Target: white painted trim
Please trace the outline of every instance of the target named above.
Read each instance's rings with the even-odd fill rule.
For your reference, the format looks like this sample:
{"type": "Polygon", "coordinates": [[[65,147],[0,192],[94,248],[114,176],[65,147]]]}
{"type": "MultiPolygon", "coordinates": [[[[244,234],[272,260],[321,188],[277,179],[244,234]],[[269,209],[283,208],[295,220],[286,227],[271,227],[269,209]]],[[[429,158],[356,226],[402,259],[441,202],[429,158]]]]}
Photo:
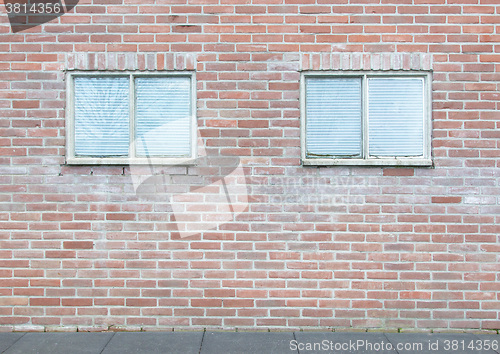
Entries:
{"type": "Polygon", "coordinates": [[[424,137],[425,149],[424,156],[426,159],[433,160],[432,149],[433,125],[432,108],[433,104],[432,85],[433,78],[432,77],[432,72],[428,72],[426,76],[426,80],[424,84],[425,88],[424,94],[426,106],[426,117],[424,120],[424,137]]]}
{"type": "Polygon", "coordinates": [[[195,71],[170,71],[154,72],[132,71],[124,70],[122,71],[75,71],[67,72],[66,77],[66,93],[67,97],[66,104],[66,163],[70,165],[150,165],[194,165],[197,152],[197,117],[196,96],[197,92],[195,71]],[[190,144],[191,148],[190,155],[185,157],[135,157],[135,101],[136,97],[135,88],[135,78],[144,76],[157,77],[163,77],[182,76],[190,78],[191,92],[191,105],[190,109],[191,115],[190,144]],[[129,76],[129,115],[130,123],[129,146],[129,157],[79,157],[75,156],[74,106],[74,77],[126,77],[129,76]]]}
{"type": "Polygon", "coordinates": [[[300,94],[300,105],[301,117],[300,121],[301,131],[301,154],[302,164],[306,166],[329,166],[344,165],[351,166],[355,165],[364,166],[432,166],[432,73],[429,71],[408,71],[404,70],[392,71],[346,70],[348,71],[305,71],[301,72],[300,94]],[[357,77],[362,79],[362,143],[363,141],[362,154],[363,158],[335,158],[335,156],[322,158],[307,158],[306,131],[306,95],[305,91],[306,79],[309,77],[357,77]],[[369,156],[368,127],[368,79],[371,77],[421,77],[424,81],[424,113],[423,122],[424,128],[423,155],[415,157],[373,157],[369,156]]]}
{"type": "Polygon", "coordinates": [[[302,164],[308,166],[325,166],[329,165],[340,166],[405,166],[432,166],[432,160],[423,158],[378,158],[356,159],[337,159],[333,158],[329,159],[306,159],[308,158],[302,160],[302,164]]]}
{"type": "Polygon", "coordinates": [[[66,150],[65,148],[67,158],[75,155],[74,150],[74,112],[73,108],[74,96],[74,80],[73,76],[68,74],[66,77],[66,100],[65,121],[66,129],[65,133],[66,143],[66,150]]]}
{"type": "Polygon", "coordinates": [[[300,103],[300,134],[301,156],[301,160],[304,161],[306,160],[306,117],[305,113],[306,111],[306,107],[305,103],[306,99],[305,89],[306,83],[306,76],[304,72],[302,72],[300,82],[300,97],[299,95],[300,103]]]}
{"type": "Polygon", "coordinates": [[[71,158],[67,158],[65,162],[69,165],[196,165],[195,158],[139,158],[117,157],[102,158],[96,157],[75,157],[71,158]]]}
{"type": "Polygon", "coordinates": [[[132,157],[136,155],[135,146],[136,146],[135,135],[136,121],[135,123],[136,109],[136,103],[135,105],[136,100],[135,79],[131,72],[129,75],[129,153],[132,157]]]}
{"type": "Polygon", "coordinates": [[[368,80],[366,76],[367,75],[363,75],[361,82],[362,88],[361,95],[362,107],[361,105],[362,113],[361,111],[362,117],[362,130],[361,135],[362,133],[361,142],[362,158],[365,159],[369,156],[369,141],[368,137],[369,117],[368,113],[369,109],[369,102],[367,98],[368,96],[368,80]]]}
{"type": "Polygon", "coordinates": [[[198,135],[197,108],[197,88],[196,73],[194,70],[191,74],[191,113],[190,111],[191,117],[191,131],[190,129],[191,137],[191,158],[197,158],[198,145],[197,147],[198,141],[198,135]]]}

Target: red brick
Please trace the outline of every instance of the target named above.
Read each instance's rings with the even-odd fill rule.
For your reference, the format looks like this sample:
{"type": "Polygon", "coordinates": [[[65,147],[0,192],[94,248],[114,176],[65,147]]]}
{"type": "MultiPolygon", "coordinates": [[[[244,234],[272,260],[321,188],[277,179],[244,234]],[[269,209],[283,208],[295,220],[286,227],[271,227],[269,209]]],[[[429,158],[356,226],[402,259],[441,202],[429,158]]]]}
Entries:
{"type": "Polygon", "coordinates": [[[461,203],[462,199],[462,197],[432,197],[432,203],[451,203],[455,204],[457,203],[461,203]]]}
{"type": "Polygon", "coordinates": [[[67,241],[63,242],[63,247],[66,249],[93,249],[94,245],[95,244],[91,241],[67,241]]]}
{"type": "Polygon", "coordinates": [[[148,299],[144,298],[140,299],[128,298],[130,299],[126,299],[126,305],[128,306],[147,307],[152,307],[157,306],[157,300],[155,299],[148,299]]]}
{"type": "Polygon", "coordinates": [[[6,329],[18,324],[98,328],[189,327],[332,328],[489,329],[498,327],[496,272],[498,221],[499,114],[497,32],[497,1],[420,0],[378,1],[279,0],[198,1],[188,4],[180,0],[158,6],[113,1],[97,6],[86,5],[52,23],[21,34],[9,34],[9,43],[0,44],[0,165],[0,312],[6,329]],[[247,188],[238,200],[250,202],[243,212],[203,233],[184,238],[179,234],[168,193],[187,195],[185,210],[201,223],[222,217],[218,195],[188,200],[195,188],[217,182],[223,157],[208,168],[198,165],[188,167],[144,166],[142,178],[153,174],[164,180],[159,192],[146,179],[141,187],[152,194],[136,193],[131,177],[138,173],[129,166],[65,166],[65,70],[72,66],[103,70],[115,63],[119,71],[127,68],[135,56],[140,71],[196,70],[198,128],[204,145],[216,156],[227,156],[243,166],[247,188]],[[354,70],[380,65],[387,70],[391,63],[386,53],[400,53],[401,69],[409,70],[422,61],[433,74],[432,140],[433,168],[340,166],[302,167],[300,159],[301,113],[300,106],[300,70],[329,71],[353,65],[354,70]]]}
{"type": "Polygon", "coordinates": [[[191,306],[196,307],[205,307],[203,308],[210,307],[221,307],[222,305],[222,300],[216,299],[192,299],[191,302],[191,306]]]}
{"type": "Polygon", "coordinates": [[[414,169],[400,168],[393,168],[389,169],[387,168],[383,170],[383,175],[386,176],[414,176],[414,169]]]}
{"type": "Polygon", "coordinates": [[[60,306],[61,302],[62,301],[58,298],[32,298],[34,297],[30,298],[30,306],[60,306]]]}

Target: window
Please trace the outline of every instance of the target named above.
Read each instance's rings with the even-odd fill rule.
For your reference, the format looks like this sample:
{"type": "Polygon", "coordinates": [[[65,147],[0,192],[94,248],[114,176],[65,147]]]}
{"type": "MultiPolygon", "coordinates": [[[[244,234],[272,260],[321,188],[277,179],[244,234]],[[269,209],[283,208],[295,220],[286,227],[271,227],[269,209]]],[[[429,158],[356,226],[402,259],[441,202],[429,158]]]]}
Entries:
{"type": "Polygon", "coordinates": [[[72,73],[68,75],[67,150],[67,163],[74,164],[174,164],[190,163],[195,158],[196,138],[195,128],[196,124],[194,101],[195,95],[194,74],[178,73],[122,73],[72,73]]]}
{"type": "Polygon", "coordinates": [[[303,73],[301,90],[302,130],[302,159],[304,165],[385,165],[428,166],[432,164],[431,155],[431,118],[430,73],[388,72],[373,72],[311,73],[303,73]]]}

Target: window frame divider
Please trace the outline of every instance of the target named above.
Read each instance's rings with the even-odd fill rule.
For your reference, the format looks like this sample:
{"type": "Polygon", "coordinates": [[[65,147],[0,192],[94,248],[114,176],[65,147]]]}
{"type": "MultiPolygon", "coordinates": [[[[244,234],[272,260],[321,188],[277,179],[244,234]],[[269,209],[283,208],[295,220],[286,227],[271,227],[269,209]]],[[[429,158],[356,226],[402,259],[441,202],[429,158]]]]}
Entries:
{"type": "Polygon", "coordinates": [[[133,73],[130,73],[129,76],[129,93],[129,123],[129,158],[136,158],[135,147],[135,113],[136,115],[135,108],[136,104],[135,81],[135,77],[133,73]]]}
{"type": "Polygon", "coordinates": [[[361,150],[362,159],[365,160],[369,158],[369,129],[368,112],[368,108],[369,103],[368,98],[368,79],[366,74],[363,74],[361,81],[361,85],[362,89],[361,96],[362,121],[362,128],[361,132],[362,134],[361,143],[362,145],[361,150]]]}
{"type": "Polygon", "coordinates": [[[66,75],[66,103],[65,118],[66,130],[65,134],[66,142],[65,146],[66,160],[70,157],[75,156],[75,147],[74,138],[75,134],[74,113],[74,75],[66,75]]]}

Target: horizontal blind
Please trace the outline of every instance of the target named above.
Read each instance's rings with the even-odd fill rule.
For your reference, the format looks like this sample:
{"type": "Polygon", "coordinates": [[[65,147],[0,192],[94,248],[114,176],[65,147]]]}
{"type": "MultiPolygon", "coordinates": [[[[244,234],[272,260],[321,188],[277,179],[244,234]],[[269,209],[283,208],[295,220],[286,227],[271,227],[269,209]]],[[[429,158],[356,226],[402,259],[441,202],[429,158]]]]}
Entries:
{"type": "Polygon", "coordinates": [[[189,156],[191,149],[191,81],[189,77],[144,77],[135,79],[136,95],[136,150],[137,156],[167,156],[172,157],[189,156]]]}
{"type": "Polygon", "coordinates": [[[306,137],[307,157],[335,156],[342,157],[353,157],[361,155],[361,134],[362,118],[361,109],[362,105],[361,94],[361,78],[307,78],[306,83],[306,137]]]}
{"type": "Polygon", "coordinates": [[[129,142],[129,77],[100,78],[88,77],[78,77],[74,79],[75,151],[75,156],[128,156],[129,142]]]}
{"type": "Polygon", "coordinates": [[[422,78],[368,78],[369,104],[368,120],[369,124],[369,156],[422,156],[424,149],[424,82],[422,78]]]}

